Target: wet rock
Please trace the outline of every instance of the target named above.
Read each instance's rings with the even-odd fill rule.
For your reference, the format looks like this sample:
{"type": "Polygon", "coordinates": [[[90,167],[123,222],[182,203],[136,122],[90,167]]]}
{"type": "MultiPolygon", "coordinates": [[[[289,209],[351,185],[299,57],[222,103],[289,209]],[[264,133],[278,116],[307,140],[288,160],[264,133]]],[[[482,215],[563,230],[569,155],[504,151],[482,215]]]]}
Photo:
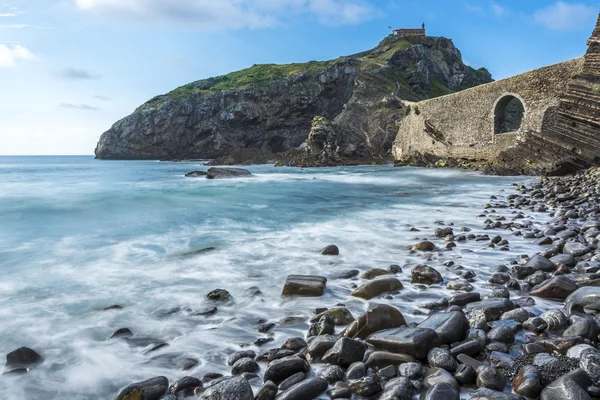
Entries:
{"type": "Polygon", "coordinates": [[[406,321],[401,312],[389,305],[379,304],[381,305],[376,305],[360,316],[345,329],[342,333],[342,335],[352,338],[358,338],[365,339],[370,335],[375,332],[398,327],[406,325],[406,321]]]}
{"type": "Polygon", "coordinates": [[[157,400],[167,392],[169,385],[168,379],[166,377],[160,376],[145,381],[133,383],[122,388],[113,400],[157,400]]]}
{"type": "Polygon", "coordinates": [[[185,174],[185,177],[205,177],[207,176],[207,172],[203,171],[192,171],[185,174]]]}
{"type": "Polygon", "coordinates": [[[503,313],[511,310],[515,308],[514,303],[507,299],[493,298],[478,302],[472,303],[467,304],[465,308],[467,312],[479,311],[481,315],[487,322],[497,320],[500,318],[503,313]]]}
{"type": "Polygon", "coordinates": [[[412,328],[407,326],[378,332],[371,335],[367,338],[367,342],[371,344],[377,348],[393,352],[411,355],[418,359],[426,360],[429,350],[440,345],[440,340],[434,329],[422,328],[412,328]]]}
{"type": "Polygon", "coordinates": [[[329,275],[329,279],[350,279],[355,277],[361,272],[358,270],[348,270],[344,271],[340,271],[329,275]]]}
{"type": "Polygon", "coordinates": [[[390,379],[396,376],[397,374],[397,369],[396,367],[392,365],[388,365],[388,366],[381,368],[378,372],[379,376],[386,379],[390,379]]]}
{"type": "Polygon", "coordinates": [[[296,352],[307,346],[306,342],[303,338],[299,337],[292,337],[294,338],[289,338],[282,344],[281,349],[286,350],[290,350],[296,352]]]}
{"type": "Polygon", "coordinates": [[[543,313],[540,317],[548,325],[547,329],[552,332],[557,331],[566,327],[569,323],[567,318],[560,310],[556,309],[552,309],[543,313]]]}
{"type": "Polygon", "coordinates": [[[542,318],[538,317],[532,317],[523,322],[523,328],[532,332],[538,333],[543,331],[547,329],[548,325],[547,324],[542,318]]]}
{"type": "Polygon", "coordinates": [[[575,242],[570,242],[566,243],[563,249],[563,253],[570,255],[574,257],[579,257],[584,255],[587,254],[592,251],[592,249],[585,245],[581,243],[575,242]]]}
{"type": "Polygon", "coordinates": [[[310,356],[312,360],[320,360],[325,354],[328,351],[334,346],[338,339],[334,336],[330,335],[322,335],[318,336],[309,343],[307,348],[307,352],[310,356]]]}
{"type": "Polygon", "coordinates": [[[458,368],[458,364],[454,358],[448,350],[440,348],[434,348],[429,351],[427,356],[427,360],[430,366],[437,368],[441,368],[449,372],[453,372],[458,368]]]}
{"type": "Polygon", "coordinates": [[[180,394],[184,396],[189,396],[193,395],[194,391],[197,387],[203,387],[201,380],[195,377],[187,376],[180,379],[175,382],[168,388],[168,392],[173,395],[180,394]]]}
{"type": "Polygon", "coordinates": [[[379,398],[379,400],[411,400],[414,392],[414,386],[410,380],[404,377],[401,377],[392,379],[385,384],[383,392],[379,398]]]}
{"type": "Polygon", "coordinates": [[[385,351],[375,351],[370,353],[365,363],[367,368],[383,368],[390,365],[397,366],[401,364],[410,362],[414,361],[414,357],[404,354],[393,353],[385,351]]]}
{"type": "Polygon", "coordinates": [[[434,329],[442,344],[448,344],[462,341],[466,336],[469,329],[469,321],[463,313],[459,311],[452,311],[450,312],[434,314],[419,324],[420,328],[434,329]]]}
{"type": "Polygon", "coordinates": [[[346,337],[341,337],[335,344],[322,358],[323,362],[343,367],[347,367],[355,362],[362,361],[365,353],[366,348],[364,342],[346,337]]]}
{"type": "Polygon", "coordinates": [[[440,383],[444,383],[448,384],[454,388],[458,390],[459,386],[457,382],[454,378],[452,374],[443,369],[435,368],[430,368],[426,373],[424,377],[424,383],[426,387],[430,387],[440,383]]]}
{"type": "Polygon", "coordinates": [[[302,381],[306,379],[306,374],[302,372],[299,372],[294,374],[287,378],[279,384],[279,391],[283,392],[284,391],[302,381]]]}
{"type": "Polygon", "coordinates": [[[481,388],[486,388],[494,390],[502,391],[506,385],[506,378],[499,369],[492,367],[483,365],[485,366],[480,366],[477,370],[477,386],[481,388]]]}
{"type": "Polygon", "coordinates": [[[264,383],[264,384],[259,390],[256,395],[255,400],[274,400],[275,397],[278,391],[278,388],[276,384],[271,381],[268,381],[264,383]]]}
{"type": "Polygon", "coordinates": [[[341,387],[333,389],[327,391],[327,393],[330,399],[349,399],[352,397],[352,393],[350,389],[345,387],[341,387]]]}
{"type": "Polygon", "coordinates": [[[233,353],[229,356],[227,360],[227,364],[228,366],[232,366],[239,360],[243,358],[248,358],[252,359],[252,360],[256,358],[256,353],[252,350],[247,350],[243,351],[238,351],[233,353]]]}
{"type": "Polygon", "coordinates": [[[431,251],[435,250],[435,244],[429,241],[423,241],[413,245],[411,249],[415,251],[431,251]]]}
{"type": "Polygon", "coordinates": [[[336,365],[331,365],[323,369],[318,372],[317,376],[325,380],[330,384],[334,384],[336,382],[343,380],[344,376],[344,370],[340,366],[336,365]]]}
{"type": "Polygon", "coordinates": [[[474,368],[466,364],[459,364],[454,374],[454,378],[458,381],[457,382],[463,385],[468,384],[475,383],[476,379],[476,372],[474,368]]]}
{"type": "Polygon", "coordinates": [[[497,272],[492,274],[488,281],[489,283],[496,284],[503,284],[507,283],[511,279],[509,275],[506,273],[501,272],[497,272]]]}
{"type": "Polygon", "coordinates": [[[208,388],[199,396],[199,400],[254,400],[253,392],[251,387],[247,380],[242,377],[224,377],[216,383],[208,388]]]}
{"type": "Polygon", "coordinates": [[[571,268],[575,266],[576,262],[573,256],[569,254],[559,254],[549,259],[551,260],[550,261],[554,263],[556,265],[561,265],[561,264],[566,266],[569,268],[571,268]]]}
{"type": "Polygon", "coordinates": [[[567,277],[560,275],[549,279],[536,286],[531,290],[530,294],[537,297],[555,299],[565,299],[578,288],[577,286],[572,280],[567,277]]]}
{"type": "Polygon", "coordinates": [[[239,375],[248,372],[253,373],[259,371],[259,365],[251,358],[243,358],[238,360],[234,363],[232,367],[232,371],[231,371],[233,375],[239,375]]]}
{"type": "Polygon", "coordinates": [[[413,380],[421,378],[423,375],[423,368],[421,364],[417,362],[409,362],[401,364],[398,368],[399,374],[402,376],[413,380]]]}
{"type": "Polygon", "coordinates": [[[428,285],[440,283],[443,281],[441,274],[433,268],[426,265],[417,265],[411,272],[411,283],[425,284],[428,285]]]}
{"type": "Polygon", "coordinates": [[[581,351],[579,361],[579,367],[585,371],[595,381],[600,380],[600,351],[596,349],[586,349],[581,351]]]}
{"type": "Polygon", "coordinates": [[[110,339],[121,337],[128,337],[133,336],[133,332],[128,328],[121,328],[117,330],[110,336],[110,339]]]}
{"type": "Polygon", "coordinates": [[[361,286],[353,292],[352,291],[351,296],[362,298],[368,300],[385,293],[397,290],[403,289],[403,285],[398,279],[394,278],[378,278],[380,279],[373,280],[361,286]]]}
{"type": "Polygon", "coordinates": [[[30,348],[26,347],[21,347],[15,350],[14,350],[7,354],[6,359],[6,366],[11,368],[16,367],[28,367],[38,363],[42,361],[42,357],[34,350],[30,348]]]}
{"type": "Polygon", "coordinates": [[[298,372],[308,373],[310,367],[306,360],[296,356],[283,357],[284,358],[272,361],[269,363],[267,368],[264,373],[264,381],[270,380],[277,384],[281,382],[290,376],[298,372]]]}
{"type": "Polygon", "coordinates": [[[365,376],[366,372],[366,367],[364,363],[362,362],[355,362],[349,366],[346,372],[345,377],[346,380],[352,380],[359,379],[365,376]]]}
{"type": "Polygon", "coordinates": [[[309,329],[308,336],[309,337],[321,335],[329,335],[333,334],[335,330],[334,323],[333,319],[328,314],[324,314],[317,323],[312,324],[309,329]]]}
{"type": "Polygon", "coordinates": [[[360,276],[361,279],[365,279],[370,280],[380,276],[393,274],[390,271],[378,268],[374,268],[364,273],[360,276]]]}
{"type": "Polygon", "coordinates": [[[480,388],[475,390],[470,393],[470,399],[473,400],[523,400],[523,398],[519,396],[508,393],[505,393],[485,388],[480,388]]]}
{"type": "Polygon", "coordinates": [[[298,296],[317,297],[322,295],[326,286],[327,278],[321,276],[301,275],[292,275],[288,276],[282,291],[282,296],[298,296]]]}
{"type": "Polygon", "coordinates": [[[321,254],[324,255],[331,255],[335,256],[339,255],[339,248],[335,245],[329,245],[327,246],[321,250],[321,254]]]}
{"type": "Polygon", "coordinates": [[[569,337],[570,336],[581,336],[593,342],[596,342],[598,337],[599,332],[598,325],[594,320],[587,318],[580,318],[575,321],[563,332],[563,336],[569,337]]]}
{"type": "Polygon", "coordinates": [[[476,292],[472,292],[470,293],[458,293],[454,295],[450,298],[448,302],[450,305],[454,305],[463,306],[469,303],[480,301],[481,297],[480,293],[476,292]]]}
{"type": "Polygon", "coordinates": [[[434,385],[430,387],[425,393],[420,396],[420,400],[459,400],[460,396],[458,390],[450,384],[443,382],[434,385]]]}
{"type": "Polygon", "coordinates": [[[573,379],[567,376],[564,376],[554,381],[542,390],[540,397],[540,400],[591,400],[591,398],[584,388],[583,388],[573,379]]]}
{"type": "Polygon", "coordinates": [[[500,318],[500,320],[511,320],[516,321],[522,323],[526,321],[526,320],[530,318],[529,314],[525,309],[521,308],[518,308],[513,310],[505,312],[500,318]]]}
{"type": "Polygon", "coordinates": [[[525,366],[519,371],[512,384],[514,392],[520,395],[531,398],[537,398],[542,390],[542,386],[540,380],[540,375],[538,370],[533,366],[525,366]]]}
{"type": "Polygon", "coordinates": [[[475,289],[474,288],[468,281],[464,280],[457,280],[455,281],[450,281],[446,286],[447,290],[460,291],[470,292],[475,289]]]}
{"type": "Polygon", "coordinates": [[[362,378],[358,380],[354,381],[349,384],[349,388],[356,396],[370,397],[374,396],[380,393],[382,390],[380,379],[378,375],[370,375],[362,378]]]}
{"type": "Polygon", "coordinates": [[[600,311],[600,286],[594,287],[586,286],[578,289],[570,295],[569,295],[565,301],[565,309],[569,312],[574,309],[583,311],[584,308],[595,311],[600,311]]]}
{"type": "Polygon", "coordinates": [[[351,313],[348,309],[344,307],[329,309],[325,311],[318,314],[309,321],[313,323],[318,321],[322,316],[327,315],[331,317],[335,325],[346,325],[351,323],[355,320],[351,313]]]}
{"type": "Polygon", "coordinates": [[[277,325],[274,323],[266,323],[260,325],[257,330],[261,333],[266,333],[273,329],[277,325]]]}
{"type": "Polygon", "coordinates": [[[260,362],[260,361],[264,362],[268,362],[290,356],[294,355],[296,352],[291,350],[276,348],[263,351],[257,355],[255,361],[260,362]]]}
{"type": "Polygon", "coordinates": [[[567,357],[579,359],[583,350],[592,349],[596,349],[592,346],[587,344],[581,344],[573,347],[569,349],[566,353],[567,357]]]}
{"type": "Polygon", "coordinates": [[[208,169],[206,176],[207,179],[219,179],[241,177],[248,177],[252,176],[251,172],[245,169],[239,168],[232,168],[212,167],[208,169]]]}
{"type": "Polygon", "coordinates": [[[326,391],[328,386],[327,382],[323,379],[319,378],[314,378],[305,380],[295,385],[284,392],[277,396],[277,400],[303,400],[312,399],[318,397],[322,393],[326,391]]]}
{"type": "Polygon", "coordinates": [[[464,354],[471,356],[477,356],[480,352],[484,350],[485,345],[479,340],[468,340],[458,345],[457,345],[450,350],[452,355],[456,356],[464,354]]]}
{"type": "Polygon", "coordinates": [[[221,289],[215,289],[207,294],[206,297],[210,300],[225,302],[229,302],[233,299],[231,295],[227,290],[221,289]]]}
{"type": "Polygon", "coordinates": [[[487,335],[490,340],[509,344],[514,342],[515,338],[513,331],[510,327],[506,326],[498,326],[490,331],[487,335]]]}

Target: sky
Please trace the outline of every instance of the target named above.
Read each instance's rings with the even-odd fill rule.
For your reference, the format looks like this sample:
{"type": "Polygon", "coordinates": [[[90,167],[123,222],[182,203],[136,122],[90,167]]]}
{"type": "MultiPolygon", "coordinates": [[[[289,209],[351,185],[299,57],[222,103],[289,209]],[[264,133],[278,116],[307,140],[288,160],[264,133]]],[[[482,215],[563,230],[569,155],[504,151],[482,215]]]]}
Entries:
{"type": "Polygon", "coordinates": [[[395,28],[426,26],[428,35],[449,37],[461,51],[465,62],[475,68],[487,67],[496,80],[583,55],[600,9],[600,0],[310,0],[0,0],[0,155],[91,155],[101,134],[148,99],[190,82],[263,63],[284,63],[331,59],[372,48],[395,28]]]}

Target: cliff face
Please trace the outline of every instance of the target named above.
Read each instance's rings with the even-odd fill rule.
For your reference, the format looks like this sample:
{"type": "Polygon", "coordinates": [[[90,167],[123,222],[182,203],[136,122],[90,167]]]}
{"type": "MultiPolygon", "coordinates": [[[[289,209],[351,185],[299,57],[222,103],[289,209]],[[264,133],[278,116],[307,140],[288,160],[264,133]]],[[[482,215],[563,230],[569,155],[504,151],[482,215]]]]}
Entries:
{"type": "MultiPolygon", "coordinates": [[[[491,81],[491,76],[485,69],[475,70],[463,64],[460,53],[448,38],[401,38],[390,36],[372,50],[332,61],[284,65],[259,65],[223,76],[195,82],[149,100],[102,135],[96,148],[96,157],[106,159],[190,159],[223,157],[238,149],[259,149],[276,154],[300,148],[306,142],[315,116],[329,122],[328,131],[337,140],[332,152],[343,152],[343,158],[386,157],[396,133],[396,123],[405,113],[401,99],[414,101],[437,96],[491,81]]],[[[307,146],[305,164],[319,164],[318,155],[307,146]]]]}

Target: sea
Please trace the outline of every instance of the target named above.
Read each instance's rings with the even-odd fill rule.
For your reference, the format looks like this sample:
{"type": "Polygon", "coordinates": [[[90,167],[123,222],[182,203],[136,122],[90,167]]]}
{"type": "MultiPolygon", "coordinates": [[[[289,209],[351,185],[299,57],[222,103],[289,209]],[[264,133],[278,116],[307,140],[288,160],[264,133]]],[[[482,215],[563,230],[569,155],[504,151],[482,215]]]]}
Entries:
{"type": "MultiPolygon", "coordinates": [[[[230,373],[225,361],[230,352],[243,349],[262,350],[279,346],[289,337],[305,337],[314,308],[345,305],[356,317],[374,303],[389,303],[401,310],[409,322],[418,322],[427,317],[423,304],[449,294],[444,285],[425,287],[410,284],[410,269],[424,263],[438,269],[447,280],[455,277],[444,265],[450,260],[478,273],[475,289],[484,294],[492,290],[486,284],[492,266],[508,263],[522,254],[532,254],[537,248],[531,241],[502,230],[482,231],[490,197],[515,193],[515,183],[530,185],[534,178],[486,176],[472,171],[449,169],[428,169],[380,165],[322,168],[296,168],[268,165],[250,166],[253,177],[216,180],[184,177],[188,171],[208,169],[202,162],[104,161],[88,156],[56,157],[0,157],[0,357],[21,346],[31,347],[43,356],[43,362],[24,374],[0,374],[0,392],[4,399],[112,399],[122,386],[156,376],[166,376],[172,381],[188,375],[200,377],[209,372],[230,373]],[[342,271],[400,266],[404,290],[368,301],[348,296],[362,279],[329,279],[324,296],[316,298],[282,298],[281,291],[287,276],[294,274],[328,276],[342,271]],[[484,242],[469,241],[448,252],[443,241],[437,240],[441,250],[428,255],[409,252],[409,247],[424,238],[432,239],[435,228],[443,226],[505,237],[510,243],[510,251],[498,251],[484,242]],[[234,300],[228,303],[213,302],[205,297],[213,288],[229,290],[234,300]],[[331,243],[339,246],[340,256],[322,256],[320,250],[331,243]],[[120,328],[128,328],[134,336],[110,338],[120,328]],[[262,334],[257,330],[264,323],[275,323],[274,329],[262,334]],[[257,339],[269,342],[258,346],[257,339]]],[[[536,227],[549,218],[546,214],[527,213],[536,227]]],[[[512,210],[497,210],[510,218],[512,210]]]]}

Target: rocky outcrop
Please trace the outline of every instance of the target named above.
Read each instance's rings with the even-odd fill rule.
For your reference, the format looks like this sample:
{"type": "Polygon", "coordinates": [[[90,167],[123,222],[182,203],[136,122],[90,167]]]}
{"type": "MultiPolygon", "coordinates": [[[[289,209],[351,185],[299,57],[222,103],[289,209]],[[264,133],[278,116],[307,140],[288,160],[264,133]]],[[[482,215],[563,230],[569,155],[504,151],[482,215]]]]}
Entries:
{"type": "Polygon", "coordinates": [[[223,163],[233,163],[241,157],[226,157],[240,149],[258,149],[267,154],[290,152],[287,157],[292,164],[319,165],[350,163],[354,160],[387,159],[397,128],[397,123],[408,111],[401,100],[417,101],[491,81],[491,76],[485,69],[475,70],[463,64],[460,52],[448,38],[401,38],[390,36],[372,50],[332,61],[285,65],[259,65],[223,76],[195,82],[149,100],[102,135],[95,150],[96,157],[104,159],[155,159],[172,160],[225,158],[218,160],[223,163]]]}

